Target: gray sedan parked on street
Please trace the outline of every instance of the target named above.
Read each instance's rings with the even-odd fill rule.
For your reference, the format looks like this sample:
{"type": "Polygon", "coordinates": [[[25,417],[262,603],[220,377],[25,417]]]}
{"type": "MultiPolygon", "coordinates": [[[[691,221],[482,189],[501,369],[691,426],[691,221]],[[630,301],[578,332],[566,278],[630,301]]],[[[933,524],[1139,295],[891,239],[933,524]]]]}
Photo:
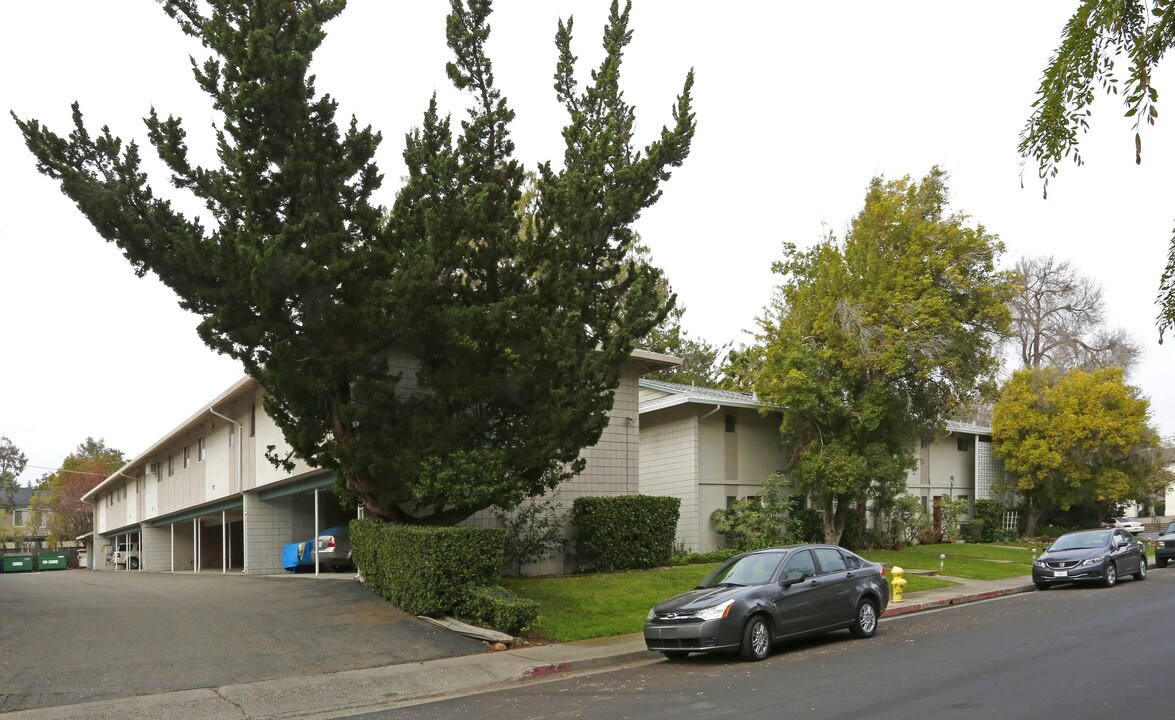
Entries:
{"type": "Polygon", "coordinates": [[[1121,575],[1132,574],[1135,580],[1145,580],[1147,571],[1146,547],[1136,538],[1122,528],[1113,528],[1070,532],[1058,538],[1035,560],[1032,571],[1032,579],[1038,589],[1044,590],[1054,584],[1081,582],[1099,582],[1107,587],[1113,586],[1121,575]]]}
{"type": "Polygon", "coordinates": [[[671,659],[683,658],[692,652],[739,652],[744,659],[759,661],[768,656],[775,641],[847,628],[856,637],[873,637],[889,601],[889,589],[882,566],[866,560],[840,547],[827,545],[799,545],[761,550],[732,557],[707,576],[695,589],[663,601],[650,610],[643,631],[648,650],[661,652],[671,659]]]}

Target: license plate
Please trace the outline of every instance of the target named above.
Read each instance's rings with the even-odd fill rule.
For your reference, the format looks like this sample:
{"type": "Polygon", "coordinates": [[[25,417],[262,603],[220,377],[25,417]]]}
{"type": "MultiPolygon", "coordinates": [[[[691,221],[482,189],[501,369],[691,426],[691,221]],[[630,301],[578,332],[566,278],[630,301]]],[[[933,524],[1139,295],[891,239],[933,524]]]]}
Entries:
{"type": "Polygon", "coordinates": [[[1054,577],[1067,577],[1068,575],[1067,570],[1058,570],[1054,571],[1054,577]]]}

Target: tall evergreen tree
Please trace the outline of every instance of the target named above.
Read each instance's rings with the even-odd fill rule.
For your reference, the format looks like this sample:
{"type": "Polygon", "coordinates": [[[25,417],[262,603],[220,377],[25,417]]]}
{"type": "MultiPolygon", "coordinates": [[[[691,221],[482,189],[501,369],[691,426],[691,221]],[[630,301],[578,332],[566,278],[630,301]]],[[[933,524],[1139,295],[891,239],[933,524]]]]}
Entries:
{"type": "Polygon", "coordinates": [[[695,125],[690,103],[691,71],[673,113],[675,124],[642,150],[633,149],[633,108],[624,103],[618,80],[622,55],[630,38],[628,9],[613,3],[604,36],[605,58],[582,93],[573,81],[572,21],[558,25],[556,91],[570,115],[562,167],[540,166],[529,206],[520,210],[526,173],[514,157],[508,129],[514,113],[496,88],[486,48],[490,0],[453,1],[445,35],[454,54],[447,75],[472,101],[457,133],[432,99],[420,128],[408,134],[404,155],[409,176],[389,212],[374,203],[382,178],[372,159],[382,136],[352,119],[344,131],[335,123],[336,101],[317,92],[309,65],[324,36],[323,26],[345,8],[340,0],[164,1],[165,11],[210,51],[204,63],[193,62],[194,77],[222,115],[216,134],[220,167],[192,166],[181,120],[149,113],[148,138],[172,173],[171,182],[204,202],[205,218],[186,217],[154,193],[140,167],[139,148],[103,130],[93,137],[74,104],[74,131],[64,139],[34,120],[16,119],[42,172],[54,178],[106,240],[116,242],[140,275],[152,272],[176,292],[183,307],[200,315],[199,335],[211,347],[238,359],[267,392],[266,407],[298,458],[338,472],[340,487],[380,516],[403,521],[454,522],[490,505],[508,507],[558,484],[582,467],[577,453],[600,438],[623,365],[636,342],[672,309],[656,292],[659,270],[633,260],[633,221],[660,196],[660,184],[687,156],[695,125]]]}

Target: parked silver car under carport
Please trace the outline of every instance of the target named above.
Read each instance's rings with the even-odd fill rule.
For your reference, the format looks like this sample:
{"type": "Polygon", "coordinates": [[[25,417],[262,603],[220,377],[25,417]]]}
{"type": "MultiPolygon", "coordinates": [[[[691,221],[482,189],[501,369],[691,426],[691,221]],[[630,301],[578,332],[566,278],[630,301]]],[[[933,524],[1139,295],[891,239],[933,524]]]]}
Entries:
{"type": "Polygon", "coordinates": [[[694,590],[670,598],[651,609],[644,626],[644,636],[648,650],[661,652],[671,659],[683,658],[692,652],[739,652],[744,659],[759,661],[767,657],[776,641],[848,628],[855,637],[873,637],[889,601],[889,589],[882,566],[866,560],[840,547],[827,545],[799,545],[761,550],[732,557],[707,576],[694,590]]]}

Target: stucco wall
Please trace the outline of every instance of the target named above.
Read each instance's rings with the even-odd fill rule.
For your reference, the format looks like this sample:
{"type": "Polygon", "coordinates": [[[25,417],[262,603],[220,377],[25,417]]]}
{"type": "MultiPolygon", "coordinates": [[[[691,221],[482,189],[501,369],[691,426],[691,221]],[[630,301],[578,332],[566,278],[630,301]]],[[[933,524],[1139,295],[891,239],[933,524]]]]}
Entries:
{"type": "Polygon", "coordinates": [[[703,541],[699,534],[698,451],[697,413],[686,404],[643,417],[640,433],[640,478],[639,489],[641,494],[657,496],[675,496],[681,499],[681,504],[676,541],[688,549],[698,549],[703,541]]]}

